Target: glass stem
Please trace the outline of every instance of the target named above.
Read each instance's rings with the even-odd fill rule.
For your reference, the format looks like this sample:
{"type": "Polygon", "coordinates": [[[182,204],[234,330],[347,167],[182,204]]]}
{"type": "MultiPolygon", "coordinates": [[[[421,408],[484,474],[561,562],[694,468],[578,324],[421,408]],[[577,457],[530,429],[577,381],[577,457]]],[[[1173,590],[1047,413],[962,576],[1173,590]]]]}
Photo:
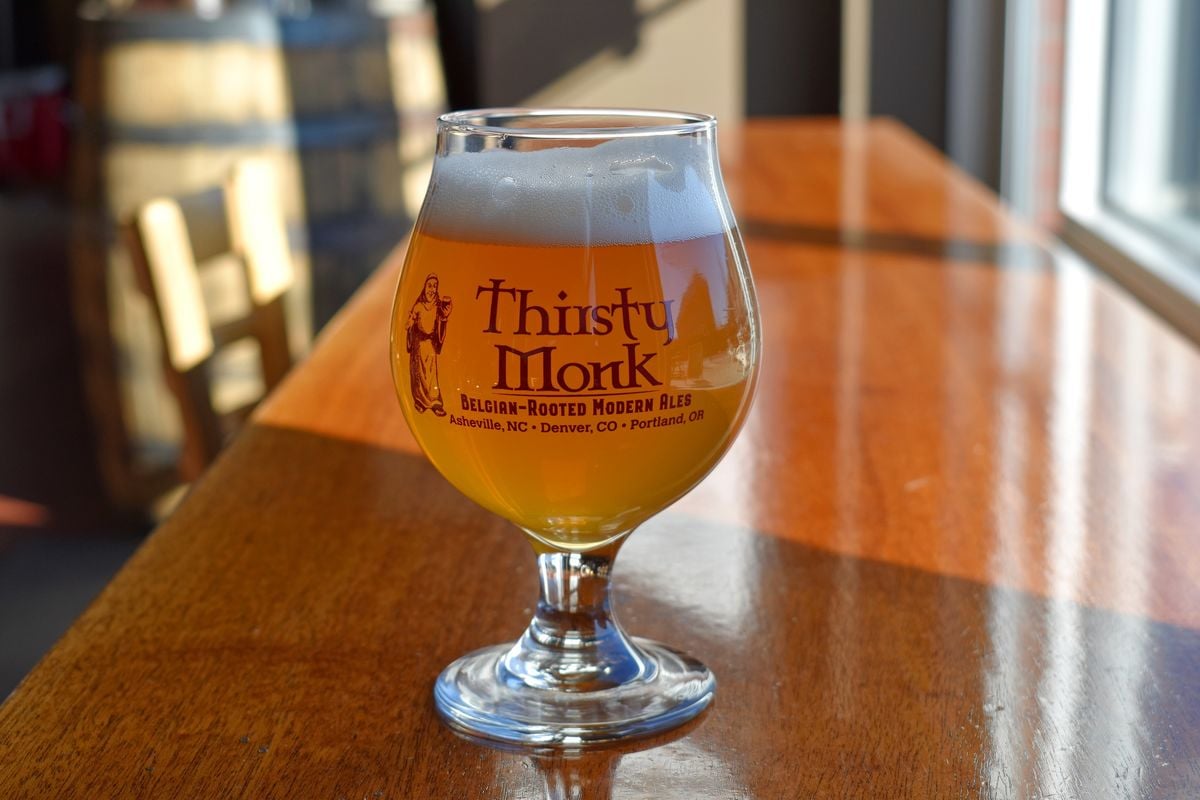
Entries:
{"type": "Polygon", "coordinates": [[[504,679],[517,681],[529,687],[559,691],[589,692],[610,688],[647,676],[653,664],[631,641],[617,623],[610,606],[611,570],[615,554],[555,553],[540,553],[538,560],[540,591],[536,612],[527,630],[504,658],[501,668],[504,679]]]}

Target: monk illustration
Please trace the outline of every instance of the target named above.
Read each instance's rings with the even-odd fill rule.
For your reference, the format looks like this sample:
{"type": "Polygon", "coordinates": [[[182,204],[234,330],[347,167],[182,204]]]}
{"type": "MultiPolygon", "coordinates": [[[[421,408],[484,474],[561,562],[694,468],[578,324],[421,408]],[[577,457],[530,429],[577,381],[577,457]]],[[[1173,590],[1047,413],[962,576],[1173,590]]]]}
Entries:
{"type": "Polygon", "coordinates": [[[446,334],[448,318],[452,310],[452,300],[448,297],[440,297],[438,277],[431,273],[425,279],[423,291],[412,307],[407,325],[406,350],[410,358],[410,370],[412,397],[416,411],[421,412],[429,410],[438,417],[446,415],[438,378],[437,359],[442,350],[446,334]]]}

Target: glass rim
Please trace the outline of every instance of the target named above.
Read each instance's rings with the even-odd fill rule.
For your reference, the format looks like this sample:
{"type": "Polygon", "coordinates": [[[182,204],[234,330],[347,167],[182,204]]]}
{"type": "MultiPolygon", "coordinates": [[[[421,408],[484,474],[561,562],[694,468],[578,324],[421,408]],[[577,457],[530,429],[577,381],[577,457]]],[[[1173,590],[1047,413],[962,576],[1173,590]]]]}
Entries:
{"type": "Polygon", "coordinates": [[[651,109],[586,107],[577,108],[565,107],[495,107],[463,110],[444,113],[438,117],[439,129],[468,134],[495,135],[527,139],[600,139],[687,134],[716,129],[716,116],[702,113],[651,109]],[[507,124],[495,124],[500,120],[519,118],[532,121],[587,117],[628,120],[631,124],[606,127],[575,126],[561,127],[517,127],[507,124]]]}

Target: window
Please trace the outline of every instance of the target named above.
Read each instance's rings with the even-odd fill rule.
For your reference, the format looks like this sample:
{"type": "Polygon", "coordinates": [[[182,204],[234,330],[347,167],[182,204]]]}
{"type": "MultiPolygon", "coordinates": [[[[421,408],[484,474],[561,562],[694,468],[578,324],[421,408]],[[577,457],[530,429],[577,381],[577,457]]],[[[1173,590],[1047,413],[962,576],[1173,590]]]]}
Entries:
{"type": "Polygon", "coordinates": [[[1110,41],[1110,71],[1107,114],[1108,142],[1103,194],[1107,204],[1153,234],[1172,240],[1193,254],[1200,253],[1200,48],[1200,5],[1191,0],[1158,0],[1147,4],[1124,0],[1114,3],[1110,41]]]}
{"type": "Polygon", "coordinates": [[[1200,341],[1200,48],[1200,4],[1190,0],[1113,0],[1107,3],[1069,3],[1067,19],[1061,203],[1065,218],[1064,238],[1124,284],[1152,308],[1194,338],[1200,341]]]}

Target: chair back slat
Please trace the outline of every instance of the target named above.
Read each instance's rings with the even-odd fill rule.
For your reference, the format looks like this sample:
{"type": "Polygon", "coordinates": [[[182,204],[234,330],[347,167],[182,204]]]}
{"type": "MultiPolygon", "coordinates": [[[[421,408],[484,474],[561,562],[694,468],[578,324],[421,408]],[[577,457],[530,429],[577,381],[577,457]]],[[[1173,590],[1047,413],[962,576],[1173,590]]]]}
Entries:
{"type": "Polygon", "coordinates": [[[228,185],[229,227],[233,240],[233,250],[243,255],[246,265],[251,297],[255,305],[263,306],[278,298],[294,284],[295,274],[274,172],[269,163],[261,159],[245,159],[234,168],[228,185]]]}
{"type": "Polygon", "coordinates": [[[186,372],[210,357],[213,351],[211,328],[196,266],[196,262],[183,212],[177,201],[170,198],[160,198],[144,205],[136,215],[134,226],[141,253],[134,253],[135,268],[145,291],[153,300],[162,329],[167,358],[173,368],[181,372],[186,372]]]}

